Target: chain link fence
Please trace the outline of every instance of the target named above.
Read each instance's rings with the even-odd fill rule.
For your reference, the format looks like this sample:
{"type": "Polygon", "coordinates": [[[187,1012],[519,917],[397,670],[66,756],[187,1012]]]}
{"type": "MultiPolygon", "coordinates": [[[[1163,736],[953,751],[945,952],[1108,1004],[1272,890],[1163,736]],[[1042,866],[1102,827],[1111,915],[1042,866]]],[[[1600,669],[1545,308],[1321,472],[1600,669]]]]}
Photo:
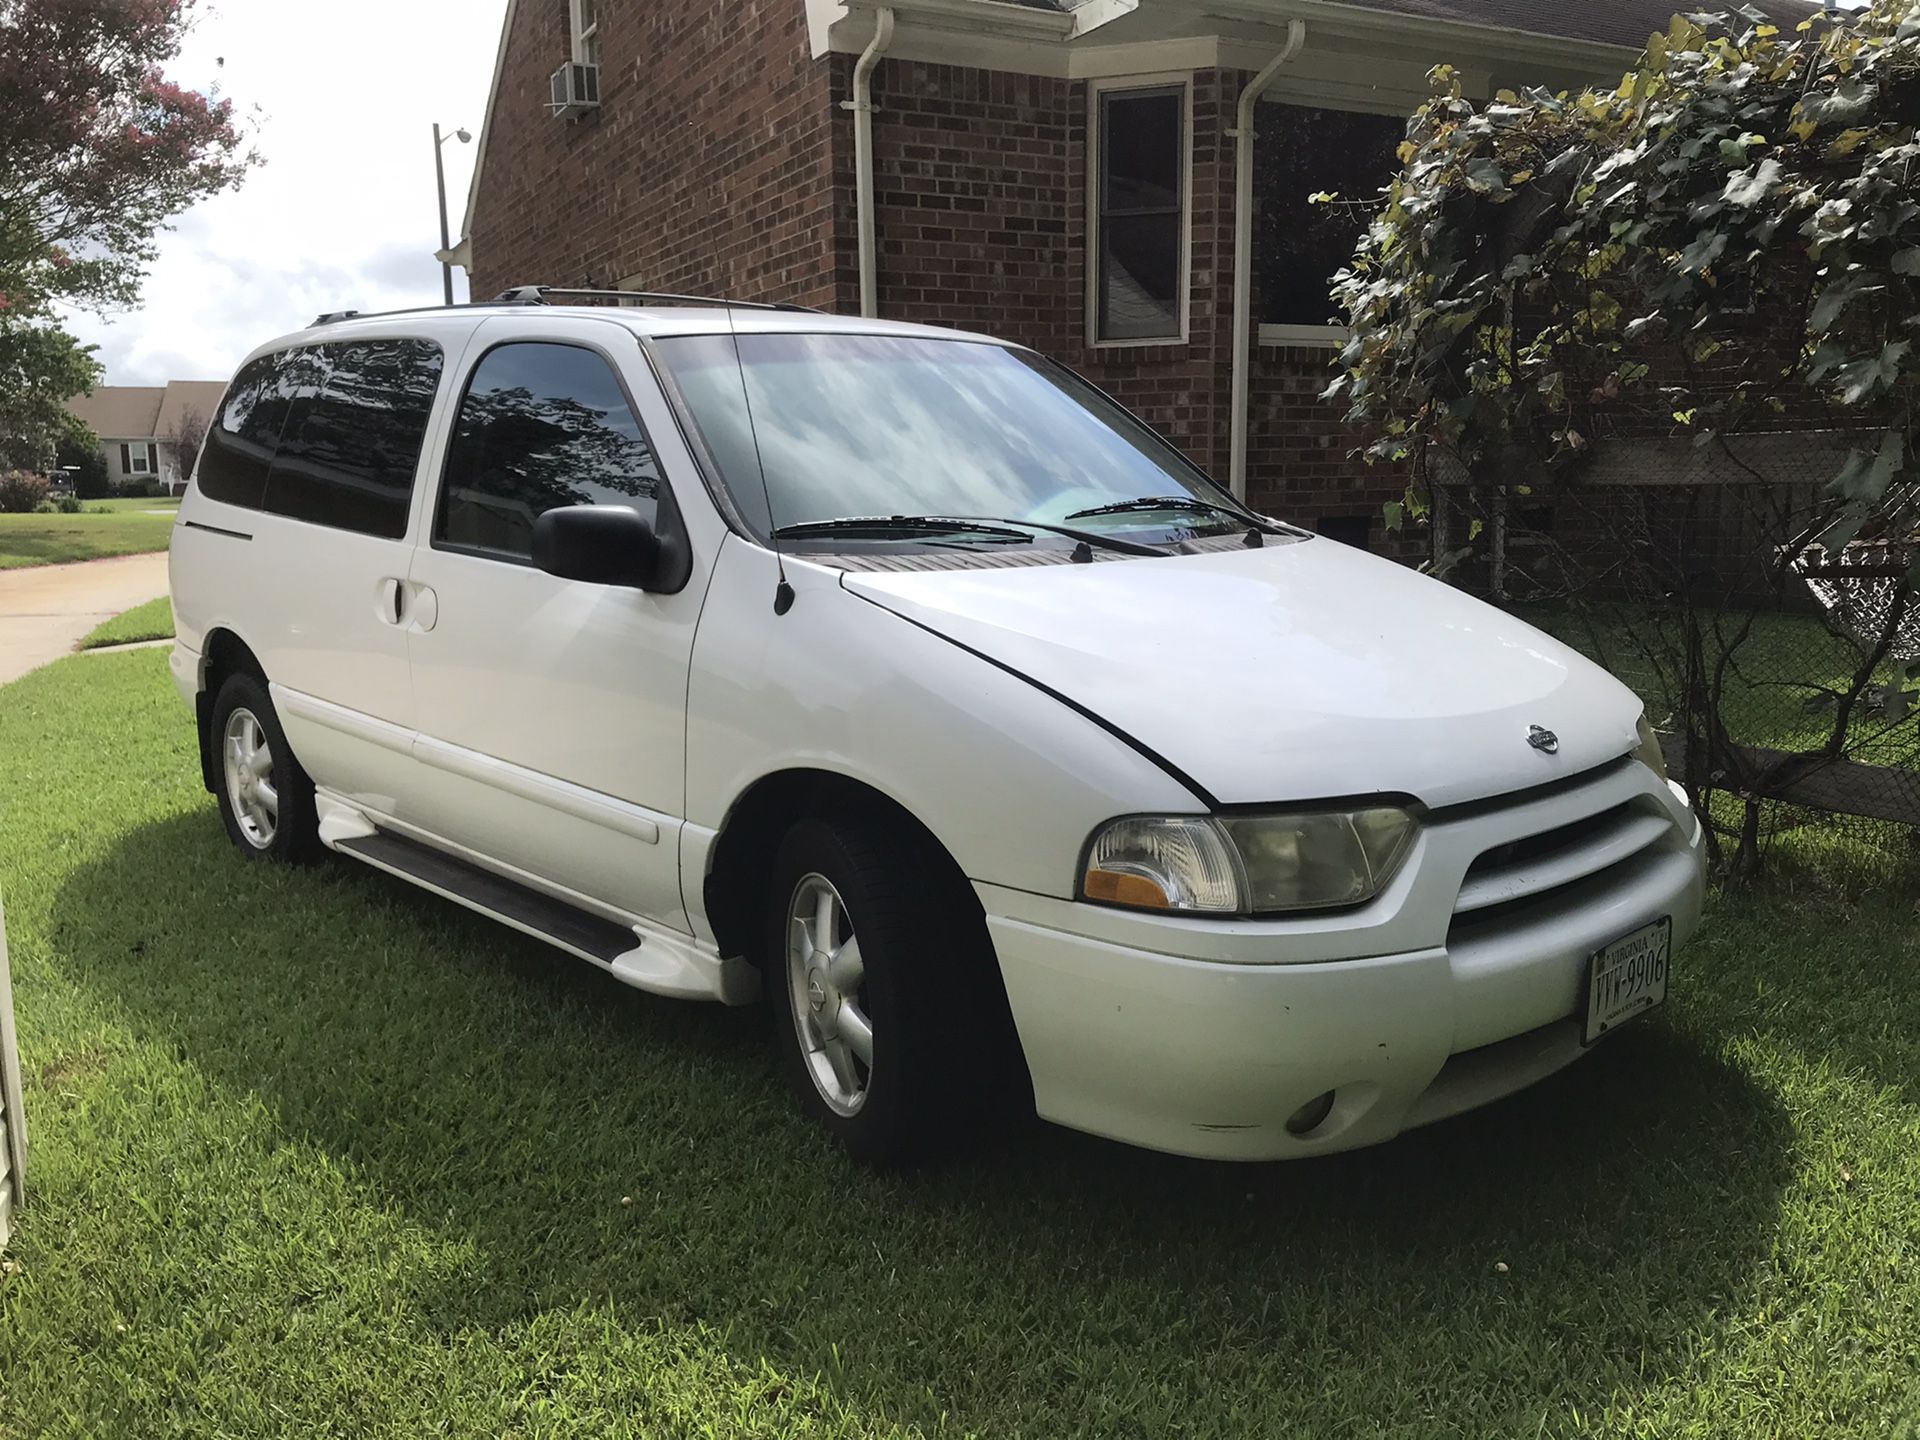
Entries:
{"type": "Polygon", "coordinates": [[[1841,826],[1878,843],[1903,843],[1920,829],[1920,610],[1912,589],[1920,550],[1920,507],[1914,486],[1896,487],[1855,535],[1835,531],[1845,505],[1830,486],[1851,452],[1879,437],[1844,431],[1779,431],[1732,437],[1608,440],[1582,465],[1539,486],[1435,483],[1431,519],[1436,562],[1455,582],[1496,599],[1601,662],[1642,695],[1667,744],[1670,766],[1739,857],[1749,855],[1774,834],[1811,825],[1841,826]]]}

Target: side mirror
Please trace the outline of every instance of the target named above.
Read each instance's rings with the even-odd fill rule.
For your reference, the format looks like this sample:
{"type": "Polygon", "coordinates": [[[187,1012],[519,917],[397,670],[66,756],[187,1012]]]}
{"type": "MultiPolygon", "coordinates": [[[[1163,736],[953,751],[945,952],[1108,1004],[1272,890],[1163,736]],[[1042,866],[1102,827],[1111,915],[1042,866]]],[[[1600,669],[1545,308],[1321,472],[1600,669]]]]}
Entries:
{"type": "Polygon", "coordinates": [[[532,542],[532,562],[541,570],[562,578],[647,590],[656,589],[666,566],[666,547],[647,520],[629,507],[613,505],[584,505],[547,510],[535,519],[532,542]]]}

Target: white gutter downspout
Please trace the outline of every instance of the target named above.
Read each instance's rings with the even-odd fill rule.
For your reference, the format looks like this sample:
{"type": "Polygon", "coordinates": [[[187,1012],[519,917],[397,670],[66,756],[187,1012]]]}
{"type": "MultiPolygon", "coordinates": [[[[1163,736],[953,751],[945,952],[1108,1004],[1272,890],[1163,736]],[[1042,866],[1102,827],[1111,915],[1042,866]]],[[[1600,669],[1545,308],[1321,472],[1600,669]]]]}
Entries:
{"type": "Polygon", "coordinates": [[[861,317],[877,316],[877,270],[873,165],[871,80],[873,71],[892,41],[895,17],[893,8],[884,6],[875,10],[875,32],[856,62],[853,77],[853,97],[844,104],[854,115],[859,303],[861,317]]]}
{"type": "Polygon", "coordinates": [[[1252,245],[1255,114],[1258,101],[1279,70],[1295,57],[1305,42],[1306,24],[1297,18],[1289,22],[1285,47],[1247,84],[1238,101],[1237,127],[1232,133],[1236,141],[1233,288],[1233,348],[1231,373],[1229,482],[1232,495],[1242,500],[1246,498],[1250,351],[1251,345],[1252,245]]]}

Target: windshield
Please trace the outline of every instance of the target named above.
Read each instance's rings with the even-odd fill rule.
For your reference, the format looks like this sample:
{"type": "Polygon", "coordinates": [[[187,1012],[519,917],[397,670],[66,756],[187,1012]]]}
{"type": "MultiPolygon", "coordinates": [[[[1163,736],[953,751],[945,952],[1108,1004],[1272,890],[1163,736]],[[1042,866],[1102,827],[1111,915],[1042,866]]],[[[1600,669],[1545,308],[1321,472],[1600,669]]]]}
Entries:
{"type": "Polygon", "coordinates": [[[852,517],[943,516],[1059,524],[1069,519],[1090,530],[1151,530],[1203,535],[1246,527],[1230,499],[1156,434],[1066,370],[1029,353],[980,342],[836,333],[740,335],[737,365],[733,338],[725,334],[665,338],[655,342],[742,516],[763,534],[852,517]],[[1163,510],[1126,505],[1150,499],[1172,501],[1163,510]]]}

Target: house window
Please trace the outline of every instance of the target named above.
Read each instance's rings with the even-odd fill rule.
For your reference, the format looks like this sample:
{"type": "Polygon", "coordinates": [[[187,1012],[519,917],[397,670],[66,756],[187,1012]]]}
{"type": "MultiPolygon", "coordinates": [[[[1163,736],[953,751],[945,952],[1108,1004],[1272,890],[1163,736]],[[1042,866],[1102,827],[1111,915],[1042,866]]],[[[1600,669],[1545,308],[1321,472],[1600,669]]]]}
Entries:
{"type": "Polygon", "coordinates": [[[598,0],[569,0],[570,9],[573,59],[578,63],[600,65],[600,39],[598,29],[598,0]]]}
{"type": "Polygon", "coordinates": [[[132,444],[122,443],[121,450],[123,473],[130,475],[147,475],[157,472],[157,450],[153,444],[132,444]]]}
{"type": "Polygon", "coordinates": [[[1093,339],[1097,342],[1161,341],[1183,339],[1186,323],[1187,101],[1184,83],[1150,88],[1105,89],[1095,93],[1095,262],[1093,268],[1093,339]]]}
{"type": "Polygon", "coordinates": [[[1263,341],[1334,341],[1340,334],[1330,284],[1332,275],[1347,264],[1379,201],[1378,192],[1399,168],[1397,151],[1406,131],[1403,118],[1268,102],[1258,106],[1255,166],[1258,315],[1263,341]],[[1323,191],[1337,197],[1332,203],[1314,203],[1308,198],[1323,191]]]}

